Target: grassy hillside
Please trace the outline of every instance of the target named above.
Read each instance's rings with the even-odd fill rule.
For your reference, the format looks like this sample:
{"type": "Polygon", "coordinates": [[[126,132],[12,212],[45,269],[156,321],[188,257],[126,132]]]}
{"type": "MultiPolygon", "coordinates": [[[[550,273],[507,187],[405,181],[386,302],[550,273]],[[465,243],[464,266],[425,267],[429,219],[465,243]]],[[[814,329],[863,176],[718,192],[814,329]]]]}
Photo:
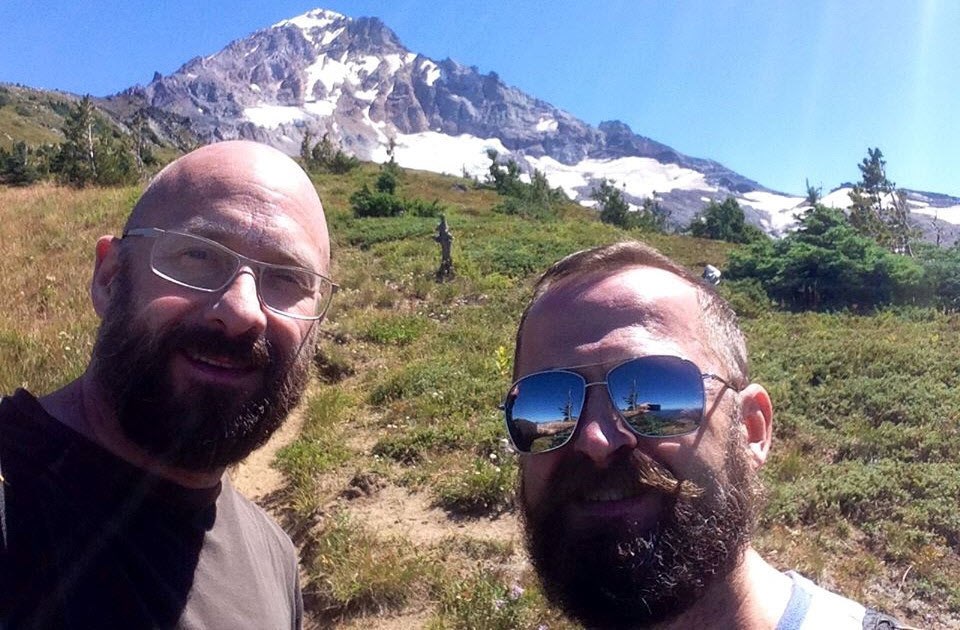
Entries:
{"type": "Polygon", "coordinates": [[[40,90],[8,84],[0,84],[0,147],[10,149],[15,142],[23,141],[32,146],[58,143],[64,139],[60,130],[64,119],[76,97],[63,93],[40,90]]]}
{"type": "MultiPolygon", "coordinates": [[[[439,285],[432,278],[439,261],[434,218],[353,219],[348,206],[349,194],[376,177],[376,167],[366,166],[345,176],[317,176],[335,241],[335,277],[341,284],[317,358],[317,382],[306,405],[301,437],[282,450],[276,462],[289,484],[267,500],[301,547],[307,605],[317,625],[356,628],[501,628],[572,627],[544,604],[524,559],[511,499],[517,464],[506,448],[497,405],[509,380],[516,321],[536,275],[557,258],[578,249],[631,236],[645,240],[686,264],[724,264],[729,245],[683,237],[632,234],[598,223],[591,212],[571,205],[557,221],[535,222],[492,212],[498,197],[459,178],[404,171],[399,194],[443,203],[454,238],[455,280],[439,285]]],[[[774,456],[764,472],[770,496],[756,544],[781,569],[795,568],[829,586],[928,628],[960,627],[960,470],[956,453],[960,452],[960,317],[923,310],[888,312],[869,317],[780,313],[749,294],[730,294],[745,318],[756,380],[768,386],[776,408],[774,456]]],[[[0,188],[0,282],[7,299],[0,315],[0,392],[24,385],[41,394],[76,376],[85,364],[96,322],[86,296],[96,236],[118,231],[138,189],[76,191],[45,186],[18,190],[0,188]]]]}

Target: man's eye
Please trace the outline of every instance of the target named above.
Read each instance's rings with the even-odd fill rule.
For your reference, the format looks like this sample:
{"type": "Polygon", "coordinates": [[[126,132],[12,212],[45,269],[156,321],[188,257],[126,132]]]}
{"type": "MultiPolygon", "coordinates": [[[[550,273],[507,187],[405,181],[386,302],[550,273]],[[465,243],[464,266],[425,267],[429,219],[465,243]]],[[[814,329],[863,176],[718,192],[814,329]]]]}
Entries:
{"type": "Polygon", "coordinates": [[[277,269],[271,275],[271,280],[278,284],[292,289],[296,289],[304,291],[313,291],[315,283],[314,277],[310,274],[293,270],[281,270],[277,269]]]}
{"type": "Polygon", "coordinates": [[[208,249],[200,248],[192,248],[190,249],[186,249],[181,252],[179,256],[180,258],[193,261],[205,261],[211,259],[211,253],[208,249]]]}

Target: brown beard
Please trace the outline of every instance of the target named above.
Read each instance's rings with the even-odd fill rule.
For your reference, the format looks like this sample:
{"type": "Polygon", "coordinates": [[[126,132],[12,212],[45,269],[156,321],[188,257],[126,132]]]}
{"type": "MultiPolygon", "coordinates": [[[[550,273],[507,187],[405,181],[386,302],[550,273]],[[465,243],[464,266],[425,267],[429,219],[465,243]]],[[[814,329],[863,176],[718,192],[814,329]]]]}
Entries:
{"type": "Polygon", "coordinates": [[[233,339],[209,328],[176,324],[152,332],[136,321],[132,300],[134,290],[127,265],[122,265],[114,281],[113,297],[98,332],[91,365],[94,377],[116,412],[118,422],[126,438],[160,461],[185,470],[210,472],[237,462],[266,442],[300,400],[308,378],[312,334],[296,356],[280,356],[274,345],[256,334],[233,339]],[[178,393],[171,379],[171,361],[174,355],[186,350],[233,358],[260,371],[263,376],[260,386],[253,391],[197,383],[178,393]]]}
{"type": "Polygon", "coordinates": [[[533,506],[526,503],[521,475],[519,494],[528,552],[550,600],[587,627],[608,628],[641,627],[675,617],[690,607],[717,580],[727,576],[739,562],[752,534],[761,490],[755,471],[750,467],[741,437],[731,430],[726,445],[723,470],[716,472],[703,469],[696,480],[679,480],[661,465],[636,449],[602,471],[595,468],[585,456],[572,454],[553,472],[548,498],[533,506]],[[655,528],[622,518],[585,527],[574,526],[565,515],[564,506],[610,480],[611,475],[621,483],[636,484],[636,493],[653,492],[661,494],[663,509],[655,528]]]}

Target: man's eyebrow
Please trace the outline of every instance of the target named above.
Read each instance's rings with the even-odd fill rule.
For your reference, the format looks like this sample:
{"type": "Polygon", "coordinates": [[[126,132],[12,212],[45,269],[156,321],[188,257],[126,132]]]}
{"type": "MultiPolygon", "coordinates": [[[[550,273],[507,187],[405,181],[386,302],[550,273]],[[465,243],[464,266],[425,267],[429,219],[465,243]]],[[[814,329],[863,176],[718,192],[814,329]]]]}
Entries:
{"type": "MultiPolygon", "coordinates": [[[[230,241],[235,239],[241,241],[245,238],[242,231],[231,228],[220,223],[206,220],[202,218],[197,218],[186,223],[180,230],[212,240],[235,251],[235,247],[230,241]]],[[[261,262],[301,268],[318,273],[309,262],[310,258],[303,250],[287,245],[269,249],[269,260],[263,260],[256,256],[248,256],[261,262]]]]}

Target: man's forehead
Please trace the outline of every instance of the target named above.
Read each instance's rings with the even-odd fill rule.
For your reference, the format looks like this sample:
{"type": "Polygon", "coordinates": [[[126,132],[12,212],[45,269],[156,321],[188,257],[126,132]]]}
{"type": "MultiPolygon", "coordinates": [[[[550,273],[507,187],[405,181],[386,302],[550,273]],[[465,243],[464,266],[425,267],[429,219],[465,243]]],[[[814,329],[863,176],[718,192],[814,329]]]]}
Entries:
{"type": "Polygon", "coordinates": [[[561,365],[621,359],[638,354],[671,354],[693,359],[693,351],[699,344],[699,330],[700,312],[696,288],[685,280],[663,270],[646,267],[638,267],[611,273],[597,273],[555,284],[535,302],[527,316],[521,334],[518,361],[524,364],[524,368],[561,365]]]}
{"type": "Polygon", "coordinates": [[[326,274],[329,260],[329,246],[324,214],[315,190],[296,165],[283,155],[246,144],[227,144],[223,148],[212,146],[183,158],[161,174],[146,192],[132,214],[128,227],[156,227],[190,232],[216,240],[230,247],[255,247],[255,251],[237,250],[250,256],[266,255],[268,261],[307,266],[326,274]],[[217,157],[222,163],[210,160],[217,157]]]}
{"type": "Polygon", "coordinates": [[[614,271],[599,271],[562,279],[552,286],[537,301],[531,309],[531,315],[536,311],[559,314],[569,309],[609,311],[613,313],[628,313],[635,317],[640,316],[654,322],[662,320],[677,309],[693,309],[693,314],[699,314],[698,288],[685,279],[665,270],[653,267],[636,266],[614,271]]]}

